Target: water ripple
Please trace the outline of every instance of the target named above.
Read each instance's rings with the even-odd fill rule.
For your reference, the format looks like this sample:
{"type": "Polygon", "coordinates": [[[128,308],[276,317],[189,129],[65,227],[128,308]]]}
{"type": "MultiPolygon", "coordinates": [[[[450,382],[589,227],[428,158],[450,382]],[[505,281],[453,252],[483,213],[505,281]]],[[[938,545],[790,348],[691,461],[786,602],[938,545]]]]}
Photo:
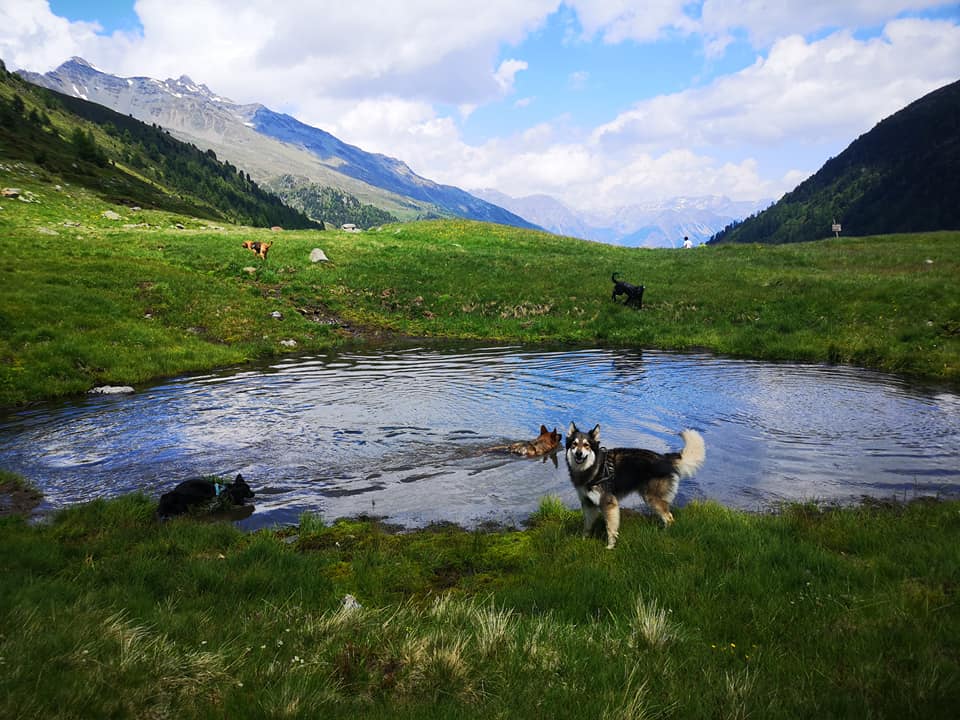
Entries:
{"type": "Polygon", "coordinates": [[[708,462],[696,477],[682,484],[679,502],[706,497],[749,510],[786,499],[851,500],[864,495],[957,494],[960,481],[960,399],[954,391],[911,385],[898,378],[851,368],[738,361],[704,355],[600,349],[540,349],[513,347],[407,348],[375,353],[352,352],[283,359],[263,367],[203,374],[167,381],[126,397],[92,397],[65,403],[35,406],[0,417],[0,466],[22,474],[39,484],[51,508],[140,489],[154,497],[188,476],[244,474],[258,491],[257,511],[240,524],[249,528],[296,522],[302,512],[318,512],[329,518],[371,512],[411,526],[442,519],[469,524],[481,521],[520,522],[535,510],[542,495],[553,493],[576,505],[563,465],[483,452],[490,446],[533,437],[541,423],[564,431],[571,420],[586,429],[600,423],[604,445],[677,449],[679,429],[693,426],[705,434],[708,462]]]}

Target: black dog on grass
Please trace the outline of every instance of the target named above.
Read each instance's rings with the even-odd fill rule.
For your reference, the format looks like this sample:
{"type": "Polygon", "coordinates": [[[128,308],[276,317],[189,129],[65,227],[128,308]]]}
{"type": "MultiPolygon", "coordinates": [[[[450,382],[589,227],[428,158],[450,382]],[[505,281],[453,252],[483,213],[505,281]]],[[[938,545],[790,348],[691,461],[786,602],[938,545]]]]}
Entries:
{"type": "Polygon", "coordinates": [[[255,494],[239,473],[232,483],[222,483],[215,478],[201,478],[191,479],[180,483],[173,490],[163,494],[160,498],[157,514],[161,519],[183,514],[195,509],[203,509],[212,510],[242,505],[246,500],[253,498],[255,494]]]}
{"type": "Polygon", "coordinates": [[[638,309],[642,309],[642,302],[645,286],[641,285],[634,285],[625,281],[618,280],[618,272],[612,273],[612,280],[614,284],[612,298],[615,302],[620,294],[627,296],[623,304],[635,306],[638,309]]]}

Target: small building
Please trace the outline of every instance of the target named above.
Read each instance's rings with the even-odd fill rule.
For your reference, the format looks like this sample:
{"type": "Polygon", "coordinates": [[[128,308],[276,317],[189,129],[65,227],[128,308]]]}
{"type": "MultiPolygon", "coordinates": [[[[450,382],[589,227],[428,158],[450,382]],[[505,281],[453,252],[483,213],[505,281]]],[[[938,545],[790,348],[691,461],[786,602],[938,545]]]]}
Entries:
{"type": "Polygon", "coordinates": [[[352,223],[345,223],[341,225],[341,230],[347,232],[358,233],[362,231],[356,225],[352,223]]]}

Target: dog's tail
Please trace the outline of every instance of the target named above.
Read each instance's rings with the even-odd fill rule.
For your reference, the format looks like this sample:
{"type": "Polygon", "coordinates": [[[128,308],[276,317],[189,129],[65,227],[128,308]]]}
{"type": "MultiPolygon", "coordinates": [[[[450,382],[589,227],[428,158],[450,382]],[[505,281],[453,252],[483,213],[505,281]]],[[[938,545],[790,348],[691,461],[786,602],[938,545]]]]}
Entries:
{"type": "Polygon", "coordinates": [[[680,434],[684,441],[684,446],[680,454],[679,459],[675,461],[676,471],[682,476],[691,476],[701,467],[705,460],[705,444],[703,438],[697,431],[690,429],[685,429],[680,434]]]}
{"type": "Polygon", "coordinates": [[[612,282],[616,283],[618,282],[617,277],[619,274],[619,272],[613,272],[612,277],[612,282]]]}

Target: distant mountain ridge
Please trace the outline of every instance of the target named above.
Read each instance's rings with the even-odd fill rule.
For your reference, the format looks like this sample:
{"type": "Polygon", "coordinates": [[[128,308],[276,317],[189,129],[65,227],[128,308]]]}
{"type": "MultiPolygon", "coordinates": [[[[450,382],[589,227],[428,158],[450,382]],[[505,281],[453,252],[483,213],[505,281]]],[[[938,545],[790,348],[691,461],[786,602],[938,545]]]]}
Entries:
{"type": "Polygon", "coordinates": [[[534,224],[509,211],[452,186],[441,185],[416,174],[402,161],[348,145],[326,132],[258,104],[236,104],[186,76],[162,81],[146,77],[122,78],[102,72],[83,59],[74,57],[45,75],[21,70],[17,73],[34,84],[94,102],[148,123],[159,125],[184,140],[213,152],[247,171],[257,181],[268,186],[281,175],[306,178],[312,184],[334,187],[405,219],[449,215],[535,229],[534,224]]]}
{"type": "Polygon", "coordinates": [[[545,195],[532,195],[516,199],[495,190],[485,189],[471,191],[476,195],[505,208],[556,234],[633,247],[679,247],[685,235],[698,244],[703,243],[731,222],[737,221],[770,204],[771,200],[751,201],[734,201],[723,196],[681,197],[635,204],[606,211],[577,212],[555,198],[545,195]]]}
{"type": "Polygon", "coordinates": [[[0,159],[16,162],[27,161],[67,182],[84,187],[112,204],[178,213],[197,219],[218,220],[259,227],[322,228],[316,221],[256,184],[249,175],[227,162],[221,162],[211,150],[205,151],[171,136],[167,131],[91,102],[31,84],[16,75],[9,74],[0,59],[0,159]]]}
{"type": "Polygon", "coordinates": [[[399,195],[433,205],[461,217],[535,229],[534,224],[515,214],[453,186],[437,184],[418,175],[402,161],[380,154],[370,153],[341,141],[331,134],[303,123],[288,115],[274,112],[263,106],[259,106],[249,117],[250,126],[263,135],[305,149],[320,157],[334,157],[344,162],[337,168],[339,172],[352,178],[399,195]]]}
{"type": "Polygon", "coordinates": [[[842,233],[858,236],[960,229],[960,80],[932,92],[878,123],[875,127],[852,142],[842,153],[826,162],[821,169],[768,209],[739,223],[732,224],[717,234],[710,242],[786,243],[826,238],[833,235],[832,224],[839,223],[842,233]]]}

